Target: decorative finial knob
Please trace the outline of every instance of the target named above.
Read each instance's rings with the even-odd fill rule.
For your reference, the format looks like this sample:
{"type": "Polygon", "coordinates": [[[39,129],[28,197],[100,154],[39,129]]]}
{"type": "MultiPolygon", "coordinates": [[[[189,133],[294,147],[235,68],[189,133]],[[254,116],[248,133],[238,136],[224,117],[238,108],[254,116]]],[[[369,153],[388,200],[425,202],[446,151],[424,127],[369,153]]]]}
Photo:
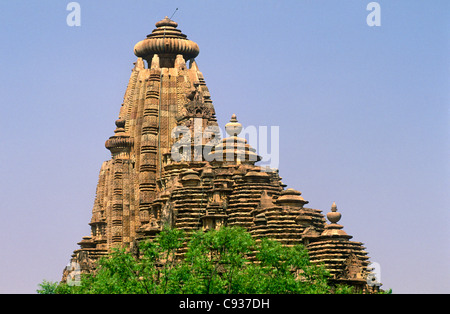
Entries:
{"type": "Polygon", "coordinates": [[[337,207],[334,201],[331,208],[331,212],[327,213],[327,217],[330,222],[333,223],[337,223],[341,218],[341,213],[337,212],[337,207]]]}
{"type": "Polygon", "coordinates": [[[125,132],[125,125],[126,121],[123,119],[119,118],[119,119],[115,121],[116,126],[116,130],[113,132],[117,133],[121,133],[125,132]]]}
{"type": "Polygon", "coordinates": [[[242,130],[242,124],[238,122],[238,121],[235,114],[233,114],[230,120],[230,122],[225,125],[226,132],[231,136],[237,136],[242,130]]]}
{"type": "Polygon", "coordinates": [[[124,128],[125,126],[126,121],[123,119],[119,117],[120,118],[116,120],[115,123],[116,127],[120,128],[124,128]]]}
{"type": "Polygon", "coordinates": [[[335,202],[333,202],[331,209],[332,212],[336,212],[337,211],[337,207],[335,202]]]}
{"type": "Polygon", "coordinates": [[[178,25],[178,23],[177,23],[172,20],[167,16],[165,16],[165,18],[160,21],[159,21],[154,25],[157,27],[170,26],[176,28],[178,25]]]}

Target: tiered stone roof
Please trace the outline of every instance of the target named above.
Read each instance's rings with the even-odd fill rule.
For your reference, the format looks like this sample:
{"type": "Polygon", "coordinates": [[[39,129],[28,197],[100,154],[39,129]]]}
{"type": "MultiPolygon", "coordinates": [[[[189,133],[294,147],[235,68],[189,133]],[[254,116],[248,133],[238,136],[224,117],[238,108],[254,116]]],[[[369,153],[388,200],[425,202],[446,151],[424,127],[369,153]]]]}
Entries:
{"type": "Polygon", "coordinates": [[[313,263],[325,265],[334,280],[358,286],[364,286],[367,282],[367,277],[370,273],[368,267],[369,263],[367,254],[364,250],[365,248],[361,242],[349,241],[352,237],[345,232],[342,225],[336,223],[341,219],[341,215],[337,210],[337,205],[333,202],[331,212],[327,213],[327,218],[331,223],[326,225],[322,233],[311,242],[306,245],[313,263]]]}
{"type": "MultiPolygon", "coordinates": [[[[363,288],[368,272],[368,257],[361,243],[350,241],[351,237],[337,223],[341,217],[335,205],[327,216],[331,223],[327,224],[321,210],[305,207],[308,203],[299,191],[287,187],[282,182],[277,169],[266,169],[256,165],[261,159],[245,139],[239,136],[243,128],[234,113],[225,127],[228,137],[208,139],[213,129],[218,127],[210,93],[194,59],[199,53],[198,45],[190,40],[177,29],[178,24],[167,17],[156,24],[156,29],[142,41],[136,44],[134,51],[137,57],[120,110],[114,135],[106,141],[105,145],[111,152],[111,159],[104,162],[100,170],[96,196],[90,224],[92,233],[79,243],[80,247],[72,256],[72,262],[80,264],[83,271],[88,272],[93,270],[96,260],[109,252],[114,246],[124,246],[133,250],[139,241],[155,238],[165,225],[185,230],[187,234],[200,229],[207,231],[224,225],[245,227],[257,241],[263,237],[275,239],[288,246],[302,244],[306,246],[314,263],[324,264],[337,282],[347,282],[363,288]]],[[[70,274],[66,269],[63,279],[70,274]]]]}

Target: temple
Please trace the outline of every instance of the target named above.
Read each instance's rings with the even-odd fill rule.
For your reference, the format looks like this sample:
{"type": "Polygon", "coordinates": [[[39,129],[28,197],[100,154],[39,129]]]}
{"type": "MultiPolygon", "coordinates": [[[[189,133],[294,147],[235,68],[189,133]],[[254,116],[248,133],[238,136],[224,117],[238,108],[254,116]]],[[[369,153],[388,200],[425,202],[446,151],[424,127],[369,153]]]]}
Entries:
{"type": "MultiPolygon", "coordinates": [[[[312,262],[326,265],[334,282],[348,284],[364,291],[378,290],[379,283],[372,283],[369,258],[362,243],[353,241],[338,223],[341,217],[334,202],[326,216],[321,210],[305,207],[308,203],[300,192],[284,185],[277,169],[267,169],[257,165],[261,158],[245,139],[240,137],[242,126],[234,114],[225,126],[226,136],[221,139],[210,93],[195,60],[199,53],[199,47],[177,28],[178,24],[167,17],[157,23],[151,34],[134,46],[134,53],[137,57],[119,113],[114,133],[104,144],[111,153],[111,159],[104,162],[101,167],[90,224],[91,233],[79,242],[79,248],[73,252],[71,261],[83,272],[92,272],[98,259],[108,254],[114,246],[124,246],[133,249],[142,240],[154,238],[165,225],[185,230],[187,234],[200,229],[207,231],[224,225],[245,227],[255,238],[267,237],[278,240],[284,245],[303,244],[308,250],[312,262]]],[[[71,275],[71,267],[63,271],[63,281],[71,275]]]]}

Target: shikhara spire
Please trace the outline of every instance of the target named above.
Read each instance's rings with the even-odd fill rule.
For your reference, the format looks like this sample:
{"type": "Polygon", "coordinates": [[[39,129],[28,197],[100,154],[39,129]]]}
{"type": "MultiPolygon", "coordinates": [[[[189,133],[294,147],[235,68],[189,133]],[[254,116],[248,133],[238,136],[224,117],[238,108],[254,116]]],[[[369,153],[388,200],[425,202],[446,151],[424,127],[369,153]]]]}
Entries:
{"type": "MultiPolygon", "coordinates": [[[[213,104],[204,78],[195,61],[200,51],[198,45],[180,31],[177,24],[166,16],[147,37],[135,45],[134,52],[137,56],[120,109],[114,133],[105,143],[106,148],[111,151],[111,159],[104,162],[101,166],[90,226],[92,234],[83,238],[79,244],[80,248],[73,253],[72,260],[84,273],[94,271],[96,260],[109,253],[114,246],[128,247],[133,253],[140,241],[154,238],[165,225],[185,230],[187,234],[199,229],[208,230],[218,228],[224,225],[245,227],[255,238],[268,237],[276,239],[284,245],[304,244],[308,249],[313,262],[326,264],[335,281],[348,283],[365,290],[375,289],[366,279],[369,273],[367,254],[360,242],[353,242],[337,223],[341,216],[334,203],[327,217],[331,223],[327,224],[321,210],[303,207],[309,203],[301,196],[301,192],[283,185],[277,169],[266,171],[256,164],[262,159],[240,134],[243,127],[234,113],[225,127],[228,137],[221,139],[212,130],[218,127],[213,104]],[[175,158],[176,152],[181,158],[175,158]]],[[[70,269],[65,269],[63,279],[70,275],[70,269]]]]}

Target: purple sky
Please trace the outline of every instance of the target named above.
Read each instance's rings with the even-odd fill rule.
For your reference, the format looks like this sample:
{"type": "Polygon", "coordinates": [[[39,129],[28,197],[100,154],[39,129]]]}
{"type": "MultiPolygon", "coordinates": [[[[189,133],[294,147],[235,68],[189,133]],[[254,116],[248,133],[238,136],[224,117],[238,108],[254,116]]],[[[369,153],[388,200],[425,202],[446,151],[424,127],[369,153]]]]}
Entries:
{"type": "Polygon", "coordinates": [[[103,143],[112,135],[134,61],[133,46],[155,28],[154,23],[178,10],[173,18],[188,38],[198,43],[200,50],[197,62],[205,77],[222,129],[234,112],[244,126],[280,126],[280,173],[285,184],[302,192],[310,207],[328,212],[334,200],[342,216],[341,223],[347,233],[365,244],[372,262],[379,263],[383,288],[392,288],[394,293],[450,293],[449,196],[450,6],[449,1],[377,1],[381,8],[381,26],[369,27],[366,22],[368,0],[336,1],[235,1],[143,1],[81,1],[81,27],[69,27],[66,23],[68,1],[40,1],[9,0],[0,2],[0,92],[2,119],[0,166],[0,293],[34,293],[42,280],[59,281],[64,268],[82,236],[89,235],[89,224],[101,162],[111,158],[103,143]]]}

